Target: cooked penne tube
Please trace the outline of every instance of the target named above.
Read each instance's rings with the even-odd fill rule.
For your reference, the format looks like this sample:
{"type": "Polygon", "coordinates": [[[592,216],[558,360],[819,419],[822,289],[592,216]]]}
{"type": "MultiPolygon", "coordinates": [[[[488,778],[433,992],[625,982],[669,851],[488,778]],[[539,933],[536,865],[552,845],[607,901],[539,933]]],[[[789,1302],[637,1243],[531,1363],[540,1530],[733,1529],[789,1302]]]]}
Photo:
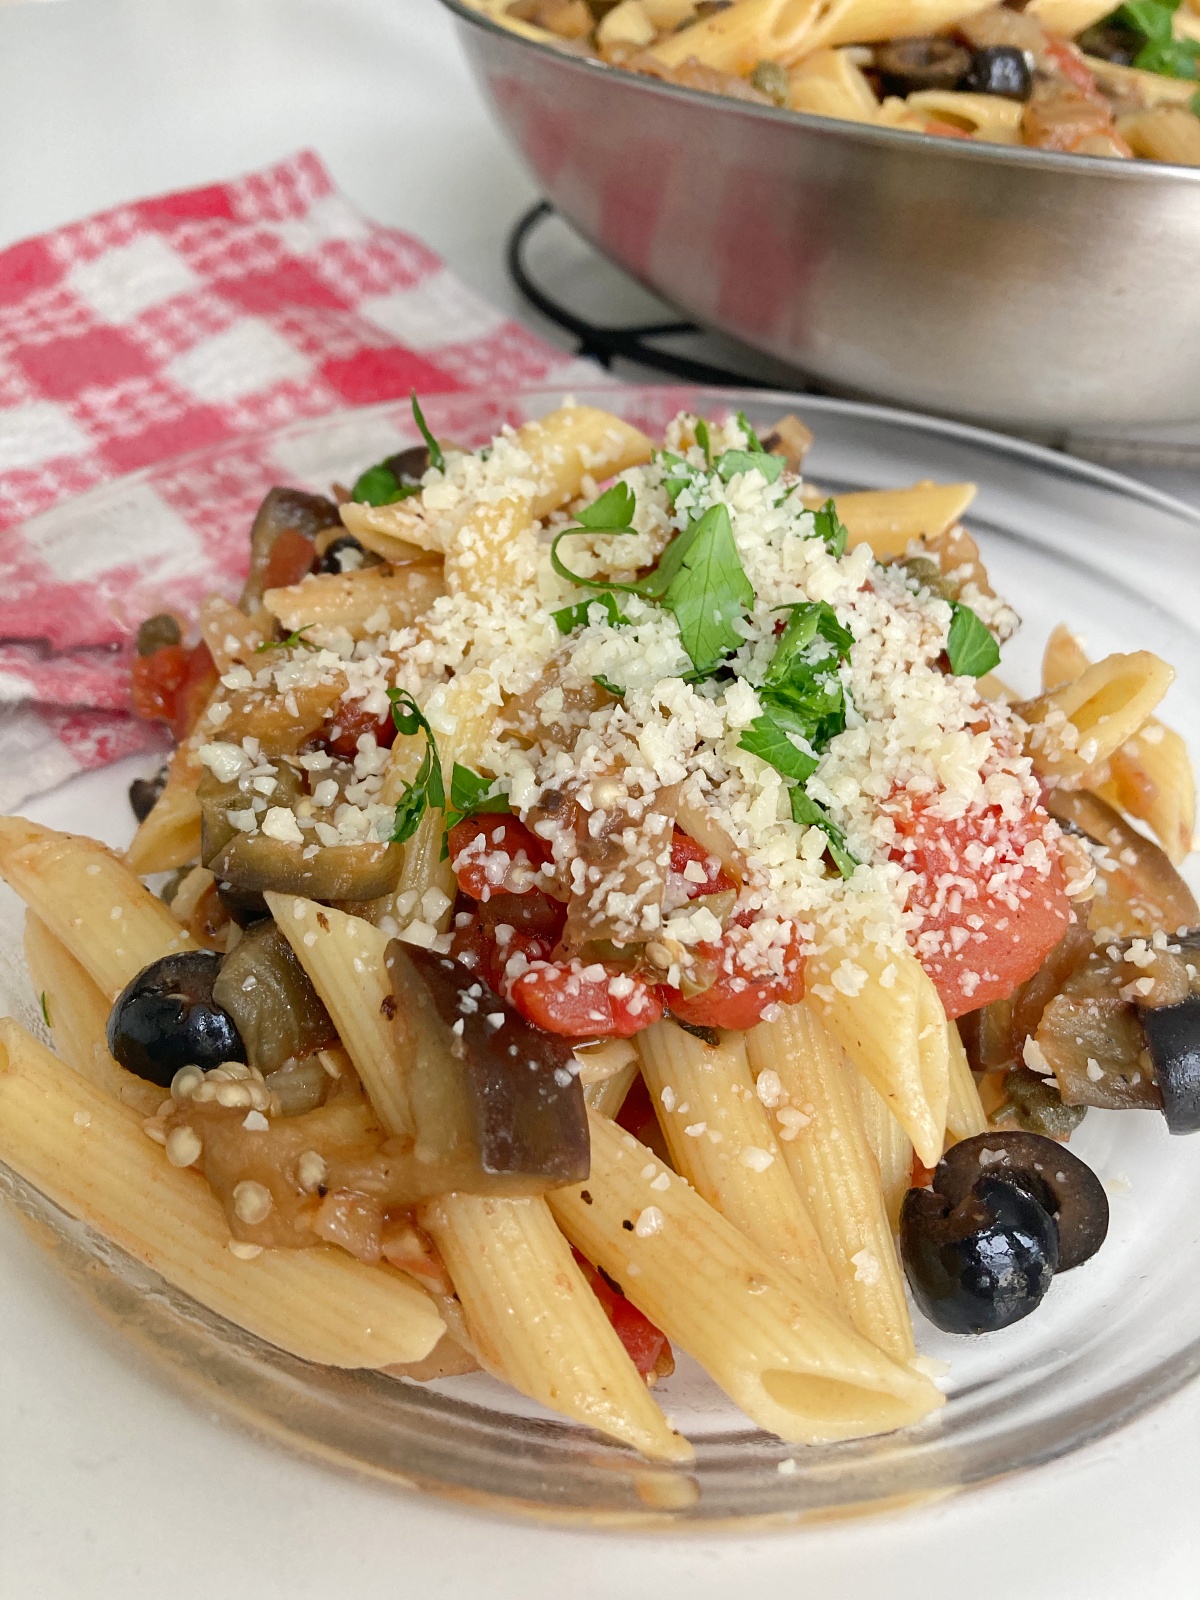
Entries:
{"type": "Polygon", "coordinates": [[[395,572],[376,567],[349,573],[324,573],[312,575],[291,586],[266,590],[263,604],[288,633],[312,626],[346,628],[352,635],[379,634],[409,626],[447,590],[439,565],[423,564],[403,567],[395,572]]]}
{"type": "Polygon", "coordinates": [[[831,13],[821,42],[829,46],[932,35],[945,31],[957,20],[981,8],[971,0],[850,0],[850,4],[831,13]]]}
{"type": "Polygon", "coordinates": [[[30,977],[41,1002],[57,1053],[74,1069],[102,1091],[146,1116],[152,1116],[164,1100],[164,1090],[125,1070],[108,1054],[107,1027],[111,1006],[87,972],[32,911],[26,913],[24,947],[30,977]]]}
{"type": "Polygon", "coordinates": [[[879,107],[866,76],[844,51],[821,49],[803,58],[789,74],[789,105],[793,110],[866,122],[875,121],[879,107]]]}
{"type": "Polygon", "coordinates": [[[784,1159],[763,1105],[756,1095],[742,1035],[724,1034],[719,1045],[709,1046],[672,1022],[663,1020],[635,1036],[642,1070],[675,1167],[713,1207],[801,1281],[822,1303],[843,1310],[838,1285],[814,1223],[784,1159]]]}
{"type": "Polygon", "coordinates": [[[449,592],[482,600],[492,595],[510,592],[515,597],[532,585],[536,580],[537,544],[529,500],[508,498],[477,506],[457,530],[447,549],[445,564],[446,582],[449,592]]]}
{"type": "Polygon", "coordinates": [[[427,1296],[391,1267],[365,1266],[333,1246],[267,1251],[250,1260],[231,1253],[229,1228],[219,1203],[198,1171],[170,1166],[160,1146],[146,1136],[139,1113],[118,1103],[42,1048],[9,1018],[0,1021],[0,1158],[49,1198],[205,1306],[262,1339],[305,1360],[338,1367],[374,1367],[423,1359],[440,1339],[445,1325],[427,1296]]]}
{"type": "Polygon", "coordinates": [[[1072,39],[1107,15],[1113,9],[1108,0],[1030,0],[1025,10],[1051,32],[1072,39]]]}
{"type": "Polygon", "coordinates": [[[152,809],[138,827],[123,859],[134,873],[141,875],[173,870],[198,860],[201,852],[201,807],[195,791],[201,770],[192,756],[189,746],[184,744],[170,763],[167,781],[152,809]]]}
{"type": "Polygon", "coordinates": [[[375,1110],[390,1134],[412,1138],[414,1125],[397,1044],[391,1024],[396,1005],[384,964],[388,935],[362,919],[299,897],[269,892],[265,896],[278,925],[287,938],[329,1012],[375,1110]]]}
{"type": "MultiPolygon", "coordinates": [[[[1178,866],[1192,850],[1196,816],[1195,780],[1185,741],[1177,732],[1151,717],[1108,758],[1108,776],[1084,783],[1115,807],[1148,824],[1158,838],[1172,863],[1178,866]]],[[[1043,656],[1043,688],[1050,691],[1079,677],[1091,663],[1079,639],[1063,624],[1052,630],[1043,656]]]]}
{"type": "Polygon", "coordinates": [[[850,549],[866,542],[880,560],[903,556],[910,542],[923,538],[936,538],[958,521],[976,496],[976,485],[969,483],[942,485],[924,482],[905,489],[855,492],[834,497],[838,516],[848,529],[850,549]]]}
{"type": "Polygon", "coordinates": [[[611,1119],[616,1119],[638,1073],[638,1064],[635,1060],[608,1078],[585,1086],[584,1093],[585,1101],[590,1108],[611,1119]]]}
{"type": "Polygon", "coordinates": [[[679,1177],[662,1166],[644,1146],[603,1117],[591,1112],[592,1172],[586,1184],[551,1191],[547,1202],[570,1241],[619,1285],[630,1300],[699,1363],[754,1422],[788,1440],[811,1443],[885,1431],[917,1420],[944,1403],[930,1380],[892,1359],[842,1322],[773,1257],[743,1235],[679,1177]]]}
{"type": "Polygon", "coordinates": [[[1200,121],[1188,107],[1159,105],[1118,118],[1116,128],[1135,156],[1145,159],[1200,167],[1200,121]]]}
{"type": "Polygon", "coordinates": [[[908,1134],[923,1162],[933,1166],[942,1154],[948,1096],[948,1025],[943,1007],[925,971],[908,951],[882,951],[867,944],[851,949],[832,946],[809,958],[806,978],[809,1002],[857,1068],[871,1081],[908,1134]]]}
{"type": "Polygon", "coordinates": [[[949,1137],[957,1141],[986,1132],[988,1122],[957,1025],[952,1020],[947,1027],[949,1050],[949,1094],[947,1110],[946,1130],[949,1137]]]}
{"type": "Polygon", "coordinates": [[[903,1285],[878,1171],[866,1137],[854,1083],[855,1071],[810,1007],[802,1004],[780,1007],[780,1016],[747,1032],[746,1046],[759,1100],[777,1111],[782,1155],[808,1207],[853,1324],[861,1334],[899,1360],[908,1360],[916,1353],[903,1285]]]}
{"type": "Polygon", "coordinates": [[[927,90],[908,94],[905,104],[923,116],[927,116],[960,128],[977,138],[989,142],[1013,145],[1022,143],[1020,135],[1023,104],[996,95],[978,94],[948,90],[927,90]]]}
{"type": "Polygon", "coordinates": [[[670,1428],[577,1265],[544,1200],[535,1198],[508,1200],[453,1193],[425,1204],[419,1213],[422,1226],[432,1235],[448,1268],[463,1307],[475,1352],[486,1369],[548,1408],[598,1430],[659,1460],[688,1460],[693,1454],[690,1444],[670,1428]]]}
{"type": "Polygon", "coordinates": [[[882,1097],[864,1075],[855,1071],[854,1082],[866,1136],[877,1166],[889,1221],[893,1231],[898,1227],[899,1213],[905,1195],[912,1184],[914,1154],[911,1140],[882,1097]]]}
{"type": "Polygon", "coordinates": [[[649,53],[666,66],[677,67],[691,60],[727,73],[746,74],[763,60],[791,65],[821,46],[830,43],[837,20],[854,8],[855,0],[736,0],[735,4],[714,13],[657,42],[649,53]]]}
{"type": "Polygon", "coordinates": [[[1147,106],[1166,105],[1186,106],[1196,96],[1195,80],[1169,77],[1162,74],[1122,65],[1084,54],[1085,65],[1103,88],[1141,102],[1147,106]]]}
{"type": "Polygon", "coordinates": [[[1141,729],[1175,678],[1174,669],[1148,650],[1126,654],[1114,653],[1088,667],[1073,681],[1018,707],[1021,716],[1031,727],[1027,745],[1035,769],[1039,774],[1077,786],[1084,783],[1088,769],[1108,760],[1118,748],[1141,729]]]}
{"type": "Polygon", "coordinates": [[[110,1001],[146,966],[168,954],[197,946],[191,935],[179,926],[164,903],[149,892],[131,870],[98,840],[57,832],[20,817],[0,817],[0,874],[76,958],[110,1001]]]}

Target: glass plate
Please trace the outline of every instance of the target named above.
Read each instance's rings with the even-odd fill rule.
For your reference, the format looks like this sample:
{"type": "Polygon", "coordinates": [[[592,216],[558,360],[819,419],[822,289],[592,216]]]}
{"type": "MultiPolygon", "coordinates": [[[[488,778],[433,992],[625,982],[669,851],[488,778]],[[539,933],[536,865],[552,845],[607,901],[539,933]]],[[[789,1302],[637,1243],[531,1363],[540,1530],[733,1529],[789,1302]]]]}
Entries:
{"type": "MultiPolygon", "coordinates": [[[[948,1406],[935,1418],[904,1433],[818,1448],[789,1447],[756,1431],[685,1357],[655,1395],[698,1448],[694,1466],[662,1469],[546,1412],[482,1375],[428,1385],[313,1367],[270,1348],[181,1295],[0,1166],[0,1186],[92,1304],[161,1360],[177,1382],[262,1430],[332,1462],[470,1502],[602,1524],[777,1524],[921,1501],[1058,1457],[1113,1430],[1178,1389],[1200,1370],[1200,1145],[1168,1138],[1161,1116],[1091,1112],[1072,1145],[1107,1180],[1113,1229],[1093,1262],[1055,1282],[1039,1312],[1010,1330],[976,1341],[950,1338],[917,1319],[921,1352],[948,1364],[948,1406]]],[[[807,474],[830,489],[903,485],[924,478],[977,481],[981,491],[969,518],[997,586],[1022,612],[1025,627],[1005,653],[1003,676],[1024,692],[1034,689],[1045,634],[1061,619],[1085,634],[1093,654],[1148,646],[1176,665],[1179,676],[1164,713],[1200,750],[1200,514],[1140,484],[1044,450],[957,425],[829,399],[714,390],[606,387],[578,397],[617,410],[654,435],[682,404],[707,412],[743,407],[762,433],[789,409],[808,419],[816,434],[807,474]]],[[[198,454],[177,465],[208,488],[225,523],[245,504],[247,461],[262,472],[253,496],[280,480],[320,489],[416,438],[407,403],[398,402],[312,421],[198,454]]],[[[32,815],[119,841],[133,831],[124,800],[128,761],[30,805],[32,815]]],[[[479,445],[498,427],[548,410],[561,396],[432,396],[424,408],[436,434],[479,445]]],[[[0,905],[0,1005],[40,1031],[40,1017],[19,960],[19,916],[10,898],[0,905]]],[[[126,480],[88,495],[76,511],[93,528],[117,528],[139,501],[126,480]]]]}

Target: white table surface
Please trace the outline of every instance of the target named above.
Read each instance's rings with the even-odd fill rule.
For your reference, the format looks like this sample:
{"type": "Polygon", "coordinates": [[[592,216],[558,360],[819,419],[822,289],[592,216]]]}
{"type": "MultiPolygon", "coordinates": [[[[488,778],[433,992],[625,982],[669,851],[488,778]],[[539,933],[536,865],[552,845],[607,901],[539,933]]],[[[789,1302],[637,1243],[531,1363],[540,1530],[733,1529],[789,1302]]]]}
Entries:
{"type": "MultiPolygon", "coordinates": [[[[0,1212],[0,1600],[308,1600],[317,1597],[524,1600],[641,1600],[669,1589],[688,1600],[741,1596],[908,1600],[967,1595],[972,1600],[1187,1600],[1200,1594],[1200,1391],[1194,1389],[1117,1436],[1057,1465],[918,1513],[761,1538],[621,1538],[547,1529],[470,1514],[345,1477],[268,1447],[182,1401],[89,1317],[8,1215],[0,1212]]],[[[436,0],[78,0],[6,5],[0,0],[0,245],[120,201],[251,170],[305,145],[315,147],[349,195],[380,218],[420,233],[472,286],[519,313],[501,266],[500,239],[536,192],[492,129],[436,0]]],[[[78,801],[63,790],[28,809],[48,822],[61,821],[78,801]]]]}

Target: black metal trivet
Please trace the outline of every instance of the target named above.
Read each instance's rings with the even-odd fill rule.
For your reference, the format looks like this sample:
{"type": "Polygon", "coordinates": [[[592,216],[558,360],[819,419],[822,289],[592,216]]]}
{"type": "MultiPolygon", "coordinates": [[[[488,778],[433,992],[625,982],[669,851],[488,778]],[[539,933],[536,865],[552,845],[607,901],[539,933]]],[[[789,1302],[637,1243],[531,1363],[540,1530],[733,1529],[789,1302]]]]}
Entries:
{"type": "Polygon", "coordinates": [[[617,327],[600,326],[567,308],[536,283],[526,260],[526,247],[543,222],[556,214],[551,202],[542,199],[519,219],[509,236],[505,263],[515,286],[532,307],[576,341],[579,355],[592,358],[608,371],[615,359],[624,359],[693,383],[775,389],[806,387],[798,378],[787,384],[739,372],[658,348],[651,340],[677,336],[702,334],[705,330],[691,321],[682,320],[617,327]]]}

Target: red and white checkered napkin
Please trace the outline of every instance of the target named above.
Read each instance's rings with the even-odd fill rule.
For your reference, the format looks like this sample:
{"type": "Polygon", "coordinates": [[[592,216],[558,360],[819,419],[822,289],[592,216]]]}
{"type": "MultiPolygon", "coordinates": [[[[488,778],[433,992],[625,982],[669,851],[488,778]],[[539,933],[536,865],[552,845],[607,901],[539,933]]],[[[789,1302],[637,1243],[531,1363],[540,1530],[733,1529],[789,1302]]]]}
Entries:
{"type": "Polygon", "coordinates": [[[153,598],[193,610],[207,592],[237,593],[248,556],[247,532],[254,507],[279,472],[246,434],[353,406],[421,392],[579,383],[596,371],[546,345],[470,293],[417,239],[368,220],[339,194],[317,157],[305,152],[268,170],[231,182],[127,205],[0,252],[0,812],[78,772],[155,745],[155,734],[128,715],[126,684],[132,632],[153,598]],[[127,517],[109,503],[91,519],[55,508],[113,479],[147,467],[150,473],[129,485],[127,517]],[[173,459],[209,447],[208,470],[173,459]]]}

